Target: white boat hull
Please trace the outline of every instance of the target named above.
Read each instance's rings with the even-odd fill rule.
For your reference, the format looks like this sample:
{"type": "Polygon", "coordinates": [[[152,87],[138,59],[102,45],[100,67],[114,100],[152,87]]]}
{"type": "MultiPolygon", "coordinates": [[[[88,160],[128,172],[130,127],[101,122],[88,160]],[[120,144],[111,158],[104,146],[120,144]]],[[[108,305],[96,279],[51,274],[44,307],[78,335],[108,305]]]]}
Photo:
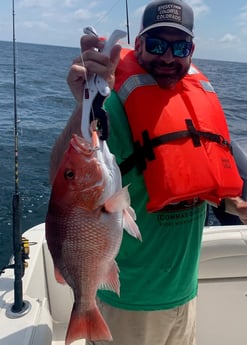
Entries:
{"type": "MultiPolygon", "coordinates": [[[[197,340],[198,345],[207,345],[211,344],[224,345],[247,345],[246,325],[247,315],[247,226],[230,226],[228,227],[215,227],[205,228],[203,239],[199,276],[197,340]]],[[[40,224],[26,232],[24,236],[34,245],[30,246],[30,259],[23,280],[23,288],[24,300],[30,303],[30,309],[20,317],[10,312],[14,300],[13,287],[14,281],[13,270],[7,270],[0,278],[0,345],[20,344],[25,345],[63,345],[73,301],[72,293],[69,287],[57,283],[54,278],[52,262],[45,239],[44,224],[40,224]]],[[[73,344],[83,344],[82,339],[73,344]]]]}
{"type": "Polygon", "coordinates": [[[220,345],[247,345],[247,339],[246,325],[247,315],[247,226],[226,226],[224,227],[214,227],[210,228],[204,232],[199,274],[198,311],[197,333],[198,335],[198,345],[207,345],[211,344],[220,345]]]}

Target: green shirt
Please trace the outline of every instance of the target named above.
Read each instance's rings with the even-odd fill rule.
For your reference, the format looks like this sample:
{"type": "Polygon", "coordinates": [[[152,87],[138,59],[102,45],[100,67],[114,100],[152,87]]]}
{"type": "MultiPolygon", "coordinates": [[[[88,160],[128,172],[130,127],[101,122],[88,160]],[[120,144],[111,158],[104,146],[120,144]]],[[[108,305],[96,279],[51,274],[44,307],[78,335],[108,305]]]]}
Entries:
{"type": "MultiPolygon", "coordinates": [[[[129,189],[131,200],[131,205],[135,210],[137,217],[137,222],[142,235],[142,242],[132,237],[128,233],[124,232],[122,244],[116,260],[120,269],[120,297],[111,291],[103,290],[97,291],[100,299],[113,306],[124,309],[135,310],[156,310],[172,308],[184,304],[196,296],[197,292],[197,279],[201,242],[203,228],[205,219],[206,205],[202,203],[184,210],[166,211],[148,213],[146,209],[148,198],[144,182],[143,175],[138,174],[135,168],[123,177],[123,185],[130,184],[129,189]]],[[[112,92],[111,96],[105,101],[105,107],[110,116],[110,137],[108,142],[110,150],[116,157],[118,163],[124,161],[133,151],[133,144],[127,119],[122,105],[116,93],[112,92]]]]}

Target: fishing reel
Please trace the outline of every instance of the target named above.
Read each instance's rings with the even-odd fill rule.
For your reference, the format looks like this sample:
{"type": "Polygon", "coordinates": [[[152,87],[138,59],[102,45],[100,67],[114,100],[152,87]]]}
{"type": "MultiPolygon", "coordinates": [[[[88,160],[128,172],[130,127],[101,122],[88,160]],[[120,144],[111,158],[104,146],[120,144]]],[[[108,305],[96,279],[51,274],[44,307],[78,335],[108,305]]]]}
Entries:
{"type": "Polygon", "coordinates": [[[22,238],[21,246],[22,248],[22,261],[24,268],[27,268],[28,266],[28,262],[25,260],[27,260],[31,257],[29,257],[30,251],[30,244],[27,238],[23,237],[22,238]]]}
{"type": "MultiPolygon", "coordinates": [[[[30,245],[32,245],[37,244],[33,242],[29,242],[29,241],[27,238],[23,237],[21,239],[21,260],[23,269],[22,276],[24,275],[25,270],[28,266],[28,262],[25,260],[27,260],[31,257],[29,257],[30,251],[30,245]]],[[[15,265],[14,258],[12,257],[9,264],[1,269],[0,270],[0,275],[4,273],[6,269],[14,269],[15,267],[15,265]]]]}

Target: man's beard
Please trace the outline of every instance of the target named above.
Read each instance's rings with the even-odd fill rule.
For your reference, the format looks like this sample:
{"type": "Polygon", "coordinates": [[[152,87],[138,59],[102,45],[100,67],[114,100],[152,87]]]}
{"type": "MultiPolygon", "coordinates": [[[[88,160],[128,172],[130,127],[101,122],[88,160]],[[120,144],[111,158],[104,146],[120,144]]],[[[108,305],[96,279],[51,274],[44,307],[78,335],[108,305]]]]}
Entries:
{"type": "Polygon", "coordinates": [[[163,61],[155,62],[153,61],[148,63],[143,61],[141,54],[137,54],[137,59],[139,63],[149,74],[153,76],[153,77],[161,88],[172,88],[187,74],[189,67],[185,66],[182,65],[175,61],[169,64],[167,64],[163,61]]]}

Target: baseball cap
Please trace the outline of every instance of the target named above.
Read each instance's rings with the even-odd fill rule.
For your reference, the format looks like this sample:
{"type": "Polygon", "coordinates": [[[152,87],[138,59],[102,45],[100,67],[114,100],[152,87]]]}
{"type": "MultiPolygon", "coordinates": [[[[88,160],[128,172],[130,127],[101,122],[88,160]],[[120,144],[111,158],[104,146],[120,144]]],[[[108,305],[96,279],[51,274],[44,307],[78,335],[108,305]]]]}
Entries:
{"type": "Polygon", "coordinates": [[[161,27],[169,27],[176,28],[185,32],[193,37],[194,14],[192,8],[188,4],[181,0],[154,0],[147,5],[144,11],[142,19],[141,29],[138,35],[141,35],[149,30],[161,27]]]}

